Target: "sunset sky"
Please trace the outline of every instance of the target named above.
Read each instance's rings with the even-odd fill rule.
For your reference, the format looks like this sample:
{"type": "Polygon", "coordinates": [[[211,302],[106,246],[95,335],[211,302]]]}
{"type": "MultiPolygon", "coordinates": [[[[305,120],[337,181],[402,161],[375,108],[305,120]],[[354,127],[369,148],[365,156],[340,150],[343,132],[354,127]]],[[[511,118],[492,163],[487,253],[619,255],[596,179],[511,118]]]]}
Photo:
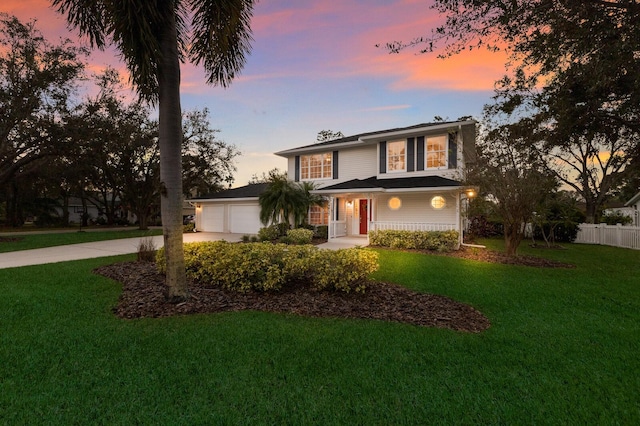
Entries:
{"type": "MultiPolygon", "coordinates": [[[[183,64],[181,93],[183,110],[207,107],[211,110],[211,126],[220,130],[219,138],[236,145],[242,152],[236,163],[238,169],[234,186],[245,185],[253,173],[260,174],[276,167],[286,170],[285,160],[272,154],[277,151],[313,143],[320,130],[342,131],[346,136],[354,134],[433,121],[435,115],[450,119],[471,115],[479,118],[483,105],[490,101],[495,81],[504,74],[504,56],[478,51],[445,60],[438,59],[433,55],[417,55],[413,50],[392,56],[374,45],[426,35],[441,19],[429,9],[430,1],[408,0],[343,0],[339,2],[324,0],[262,0],[256,6],[252,26],[254,40],[252,52],[241,75],[226,89],[206,85],[203,70],[183,64]]],[[[15,15],[23,21],[37,19],[37,26],[51,42],[65,36],[77,41],[77,34],[68,30],[63,19],[43,0],[4,0],[0,11],[15,15]]],[[[94,53],[90,59],[91,69],[98,70],[109,64],[125,71],[114,50],[94,53]]]]}

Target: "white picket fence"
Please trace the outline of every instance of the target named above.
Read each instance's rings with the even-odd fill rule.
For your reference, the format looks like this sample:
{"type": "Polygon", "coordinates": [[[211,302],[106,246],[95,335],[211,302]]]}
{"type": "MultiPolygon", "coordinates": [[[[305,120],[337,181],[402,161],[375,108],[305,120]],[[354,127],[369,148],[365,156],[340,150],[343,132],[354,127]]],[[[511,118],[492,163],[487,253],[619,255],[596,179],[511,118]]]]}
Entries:
{"type": "Polygon", "coordinates": [[[577,243],[606,245],[625,248],[636,249],[640,249],[640,227],[630,226],[598,224],[580,224],[578,233],[575,242],[577,243]]]}

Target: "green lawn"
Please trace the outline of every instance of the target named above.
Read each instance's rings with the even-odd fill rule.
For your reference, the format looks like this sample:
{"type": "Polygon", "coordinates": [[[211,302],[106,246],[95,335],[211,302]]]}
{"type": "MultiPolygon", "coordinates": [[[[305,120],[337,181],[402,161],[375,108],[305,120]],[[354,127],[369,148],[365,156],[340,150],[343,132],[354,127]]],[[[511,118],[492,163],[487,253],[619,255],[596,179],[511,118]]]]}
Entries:
{"type": "Polygon", "coordinates": [[[41,234],[15,235],[7,235],[4,237],[0,237],[0,253],[49,247],[72,244],[127,238],[141,237],[157,235],[162,235],[162,230],[158,229],[142,231],[135,229],[129,230],[107,231],[68,232],[62,233],[41,234]],[[8,239],[18,239],[18,241],[5,240],[8,239]]]}
{"type": "Polygon", "coordinates": [[[91,268],[130,256],[0,270],[0,424],[364,424],[639,424],[640,416],[640,252],[599,246],[569,245],[567,250],[534,252],[577,265],[576,269],[540,269],[483,263],[451,258],[380,250],[381,268],[375,278],[397,282],[419,291],[443,294],[471,304],[491,318],[492,327],[482,334],[472,334],[368,320],[319,319],[257,312],[243,312],[129,321],[116,319],[109,310],[117,301],[120,285],[91,273],[91,268]]]}

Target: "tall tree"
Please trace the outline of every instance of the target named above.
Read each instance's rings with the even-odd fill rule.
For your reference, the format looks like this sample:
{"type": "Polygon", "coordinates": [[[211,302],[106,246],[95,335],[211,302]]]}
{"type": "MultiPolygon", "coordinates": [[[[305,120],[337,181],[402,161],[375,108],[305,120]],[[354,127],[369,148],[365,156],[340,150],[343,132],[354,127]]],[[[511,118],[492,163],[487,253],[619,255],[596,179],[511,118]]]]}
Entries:
{"type": "Polygon", "coordinates": [[[180,301],[188,297],[182,237],[182,178],[181,158],[182,136],[180,97],[180,59],[189,60],[197,65],[204,64],[208,83],[228,86],[243,66],[250,49],[250,23],[254,0],[177,0],[155,1],[140,0],[130,1],[108,0],[52,0],[60,13],[65,14],[70,25],[79,29],[81,35],[86,35],[93,46],[103,48],[110,40],[118,48],[130,72],[132,81],[141,97],[159,103],[159,129],[161,188],[161,204],[166,262],[167,298],[172,301],[180,301]],[[191,26],[185,24],[191,17],[191,26]]]}
{"type": "Polygon", "coordinates": [[[234,160],[240,153],[235,146],[217,138],[219,130],[211,128],[209,120],[209,109],[188,111],[183,115],[183,169],[184,193],[186,197],[199,196],[221,190],[231,185],[234,180],[233,174],[236,170],[234,160]]]}
{"type": "Polygon", "coordinates": [[[485,47],[491,50],[506,50],[509,54],[510,73],[498,82],[494,103],[486,110],[493,115],[504,114],[503,122],[516,122],[519,127],[528,126],[531,137],[527,141],[536,146],[540,154],[549,160],[546,164],[561,178],[580,193],[589,207],[589,220],[593,220],[600,204],[609,197],[634,173],[633,166],[637,167],[640,148],[640,23],[640,3],[636,0],[435,0],[432,7],[444,17],[444,24],[434,29],[430,35],[419,37],[407,43],[388,43],[387,48],[394,52],[410,47],[419,47],[424,52],[439,51],[444,58],[465,50],[485,47]],[[565,173],[568,167],[573,173],[565,173]]]}
{"type": "Polygon", "coordinates": [[[34,22],[22,23],[16,18],[0,12],[0,187],[5,186],[11,195],[12,181],[18,175],[26,176],[37,170],[41,159],[60,154],[67,148],[62,126],[69,107],[69,96],[75,88],[75,83],[83,71],[84,65],[82,61],[83,51],[71,45],[68,40],[56,45],[49,43],[36,28],[34,22]]]}
{"type": "Polygon", "coordinates": [[[495,215],[500,218],[504,226],[504,235],[507,256],[516,256],[518,247],[524,237],[525,225],[531,221],[534,213],[539,210],[546,197],[554,190],[557,185],[554,178],[550,175],[545,173],[539,162],[539,158],[526,150],[520,149],[517,135],[512,134],[510,126],[503,126],[486,132],[477,144],[478,155],[477,160],[468,170],[467,183],[479,186],[482,194],[492,200],[495,215]]]}

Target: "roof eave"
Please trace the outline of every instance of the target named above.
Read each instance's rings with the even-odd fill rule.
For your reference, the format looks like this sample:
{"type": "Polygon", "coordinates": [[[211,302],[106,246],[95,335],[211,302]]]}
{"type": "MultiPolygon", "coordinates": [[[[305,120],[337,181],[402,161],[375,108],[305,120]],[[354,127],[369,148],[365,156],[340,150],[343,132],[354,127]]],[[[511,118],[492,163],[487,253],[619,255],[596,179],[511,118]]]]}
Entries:
{"type": "Polygon", "coordinates": [[[640,201],[640,192],[639,192],[631,198],[626,204],[625,202],[625,206],[631,206],[635,204],[639,201],[640,201]]]}
{"type": "Polygon", "coordinates": [[[358,139],[363,142],[374,141],[382,141],[396,137],[412,135],[419,135],[431,132],[431,133],[443,130],[452,129],[468,125],[474,125],[478,122],[474,120],[466,120],[464,121],[450,122],[434,125],[426,126],[408,130],[406,129],[402,130],[398,130],[366,136],[362,136],[358,139]]]}
{"type": "Polygon", "coordinates": [[[225,197],[225,198],[193,199],[184,200],[190,203],[216,202],[242,201],[258,201],[260,197],[247,197],[237,198],[229,197],[225,197]]]}
{"type": "Polygon", "coordinates": [[[364,144],[359,140],[354,140],[356,141],[342,142],[338,143],[329,145],[330,144],[314,146],[310,146],[295,148],[274,153],[276,155],[287,158],[295,154],[299,154],[315,152],[321,152],[332,151],[338,148],[350,147],[364,144]]]}

